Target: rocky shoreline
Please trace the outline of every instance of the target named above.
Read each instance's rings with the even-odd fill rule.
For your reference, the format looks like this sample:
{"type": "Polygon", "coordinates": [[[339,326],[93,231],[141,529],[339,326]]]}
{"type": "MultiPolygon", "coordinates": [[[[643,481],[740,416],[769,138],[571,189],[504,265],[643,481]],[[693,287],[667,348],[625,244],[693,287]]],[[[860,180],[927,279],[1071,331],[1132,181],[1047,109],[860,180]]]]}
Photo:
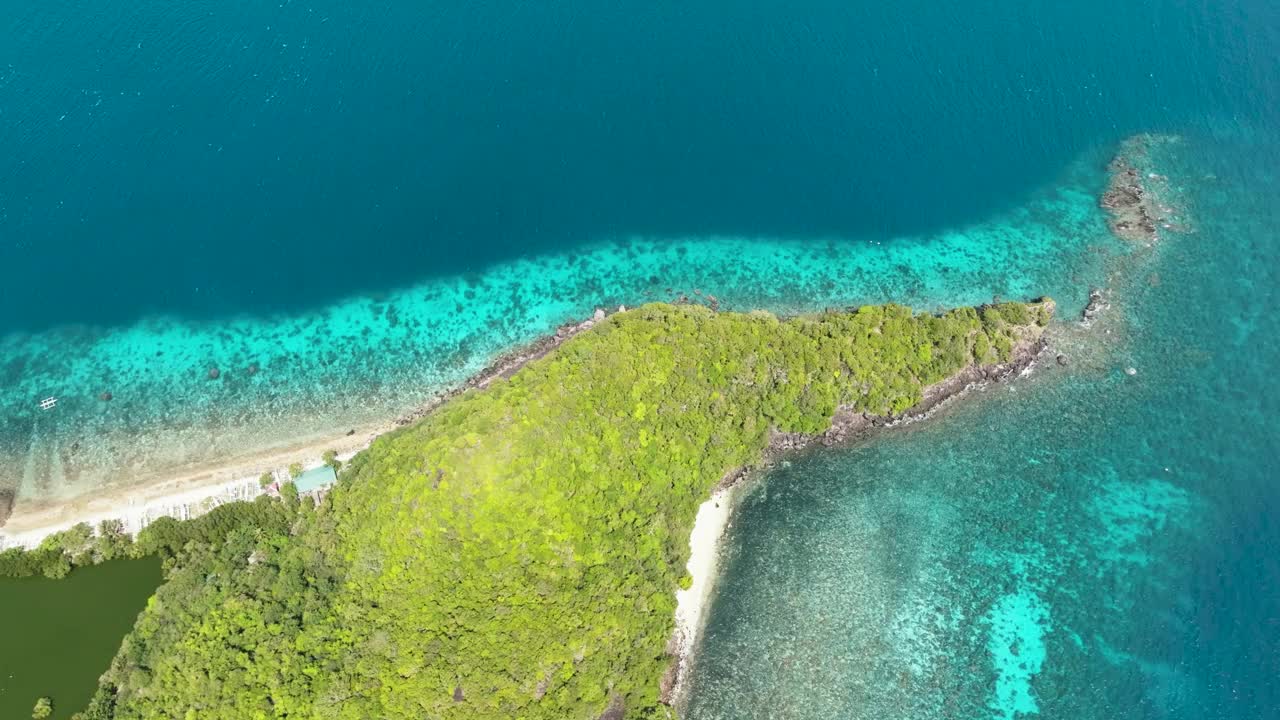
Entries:
{"type": "MultiPolygon", "coordinates": [[[[787,433],[772,431],[761,462],[729,472],[714,488],[710,502],[733,503],[732,492],[746,479],[756,473],[773,467],[787,455],[815,446],[832,447],[860,440],[881,429],[926,419],[947,402],[983,385],[1002,382],[1028,371],[1049,346],[1042,327],[1032,324],[1023,328],[1023,338],[1013,346],[1009,361],[990,365],[971,364],[951,377],[924,388],[921,400],[902,413],[891,415],[872,415],[846,406],[838,408],[828,429],[820,434],[787,433]]],[[[672,660],[660,682],[660,700],[666,705],[680,707],[684,700],[684,681],[688,676],[696,650],[699,628],[682,627],[678,625],[666,649],[672,660]]],[[[1052,315],[1057,308],[1051,300],[1044,299],[1052,315]]],[[[700,549],[704,552],[719,553],[717,542],[715,547],[700,549]]],[[[717,522],[726,523],[727,517],[717,516],[717,522]]],[[[695,523],[695,534],[701,530],[695,523]]]]}
{"type": "Polygon", "coordinates": [[[780,453],[802,449],[815,444],[830,447],[856,440],[877,429],[925,419],[946,402],[980,385],[1002,382],[1021,373],[1031,367],[1047,347],[1047,342],[1039,336],[1032,340],[1024,341],[1013,348],[1011,359],[1007,362],[988,366],[971,365],[947,380],[925,387],[921,401],[904,412],[896,415],[880,416],[854,412],[847,408],[838,409],[830,429],[820,435],[806,436],[776,432],[771,440],[769,452],[780,453]]]}
{"type": "MultiPolygon", "coordinates": [[[[713,497],[726,497],[747,478],[782,461],[787,454],[815,446],[831,447],[863,439],[881,428],[926,419],[947,402],[981,386],[1005,381],[1031,369],[1050,346],[1041,328],[1015,345],[1009,362],[986,367],[971,365],[948,379],[925,388],[920,402],[899,415],[875,416],[839,407],[828,431],[815,435],[773,432],[761,463],[729,472],[716,487],[713,497]]],[[[1098,203],[1107,214],[1108,226],[1114,237],[1152,249],[1161,239],[1161,231],[1188,232],[1193,231],[1184,209],[1172,198],[1176,195],[1167,177],[1151,170],[1151,151],[1154,144],[1179,142],[1178,137],[1143,134],[1125,139],[1107,167],[1111,178],[1098,203]]],[[[660,685],[662,702],[679,708],[683,706],[686,680],[696,654],[696,644],[683,641],[684,628],[678,627],[667,648],[673,660],[660,685]]],[[[1086,330],[1110,310],[1113,300],[1111,287],[1093,288],[1077,323],[1086,330]]],[[[1058,365],[1071,364],[1067,355],[1056,355],[1058,365]]],[[[1127,367],[1126,374],[1133,375],[1137,371],[1127,367]]]]}
{"type": "MultiPolygon", "coordinates": [[[[1010,361],[986,366],[971,365],[949,378],[924,388],[921,400],[904,412],[894,415],[872,415],[843,406],[837,409],[830,428],[821,434],[809,434],[773,432],[761,463],[755,466],[739,469],[729,474],[717,485],[717,489],[726,489],[735,485],[754,472],[770,467],[785,454],[817,445],[832,447],[860,439],[877,429],[925,419],[946,402],[976,387],[990,383],[998,383],[1020,374],[1032,366],[1049,345],[1043,336],[1043,329],[1033,325],[1026,330],[1024,338],[1013,346],[1010,361]]],[[[1057,309],[1052,301],[1048,301],[1051,314],[1057,309]]]]}
{"type": "MultiPolygon", "coordinates": [[[[590,329],[608,317],[604,309],[596,309],[592,318],[583,321],[567,323],[558,327],[554,333],[543,336],[526,345],[518,347],[499,356],[484,368],[453,388],[439,394],[420,407],[396,420],[394,425],[407,426],[417,422],[451,399],[470,390],[485,388],[497,379],[509,378],[529,363],[545,356],[575,335],[590,329]]],[[[619,306],[616,312],[626,312],[626,306],[619,306]]]]}

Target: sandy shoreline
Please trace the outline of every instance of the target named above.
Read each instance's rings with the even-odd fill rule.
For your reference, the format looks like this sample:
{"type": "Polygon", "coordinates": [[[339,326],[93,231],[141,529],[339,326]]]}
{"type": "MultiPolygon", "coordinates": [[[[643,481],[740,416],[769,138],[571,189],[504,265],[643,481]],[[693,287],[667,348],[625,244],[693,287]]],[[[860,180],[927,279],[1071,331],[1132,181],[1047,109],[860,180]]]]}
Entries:
{"type": "Polygon", "coordinates": [[[278,478],[288,478],[288,465],[297,462],[307,470],[324,464],[321,457],[326,451],[334,451],[339,459],[347,459],[366,447],[381,433],[375,430],[351,436],[345,434],[264,451],[248,456],[233,464],[199,469],[155,483],[105,489],[97,494],[61,502],[49,501],[16,504],[10,519],[0,531],[0,549],[38,546],[45,537],[83,522],[96,526],[101,521],[110,519],[121,520],[127,533],[134,534],[161,516],[185,519],[199,515],[219,505],[236,500],[250,500],[264,493],[258,480],[263,473],[271,472],[278,478]]]}
{"type": "MultiPolygon", "coordinates": [[[[95,496],[67,501],[19,502],[0,532],[0,548],[37,546],[45,537],[81,522],[95,524],[106,519],[122,520],[126,532],[135,533],[161,516],[187,519],[227,502],[252,499],[263,493],[258,478],[266,471],[284,479],[289,463],[300,462],[308,469],[322,464],[321,454],[332,449],[344,461],[367,447],[380,435],[419,420],[456,395],[508,376],[604,318],[604,311],[597,311],[592,319],[560,327],[557,332],[501,356],[487,368],[461,384],[440,394],[410,414],[382,425],[301,441],[290,447],[265,450],[229,465],[211,466],[157,482],[113,489],[108,487],[95,496]]],[[[760,463],[728,473],[699,508],[689,540],[691,552],[686,567],[692,580],[688,588],[677,591],[676,628],[667,649],[674,661],[662,682],[662,697],[667,704],[681,705],[715,585],[722,539],[729,527],[742,480],[755,470],[770,467],[780,456],[815,444],[838,445],[863,436],[875,429],[927,417],[932,411],[976,385],[1003,380],[1029,369],[1046,345],[1038,332],[1034,340],[1017,343],[1010,362],[986,368],[970,366],[951,378],[926,388],[920,403],[899,416],[875,416],[839,409],[829,430],[819,435],[774,434],[760,463]]]]}
{"type": "Polygon", "coordinates": [[[36,548],[45,537],[83,522],[96,526],[101,520],[116,519],[124,522],[125,532],[134,533],[160,517],[191,518],[227,502],[252,499],[263,493],[258,480],[267,471],[286,479],[288,465],[301,462],[306,470],[321,465],[324,452],[334,451],[339,459],[348,459],[369,446],[378,436],[417,421],[453,397],[468,390],[485,387],[498,378],[508,377],[526,364],[541,357],[571,337],[590,328],[607,316],[604,310],[597,310],[591,319],[563,325],[553,333],[501,355],[480,372],[452,388],[445,389],[421,407],[392,421],[303,438],[294,442],[243,455],[229,463],[214,463],[178,470],[173,474],[155,481],[103,487],[74,498],[37,500],[18,497],[7,520],[0,527],[0,550],[13,547],[36,548]]]}
{"type": "Polygon", "coordinates": [[[1009,362],[986,367],[971,365],[950,378],[925,388],[920,402],[897,416],[875,416],[839,408],[827,432],[814,435],[775,433],[760,463],[729,473],[714,489],[710,498],[699,507],[690,539],[690,558],[686,566],[693,580],[689,589],[677,591],[676,628],[668,645],[673,661],[661,684],[662,702],[682,709],[688,692],[688,681],[718,574],[722,538],[732,524],[732,515],[744,480],[753,473],[770,468],[784,456],[817,444],[832,446],[860,440],[877,430],[923,420],[976,387],[1005,381],[1029,372],[1049,345],[1041,333],[1033,339],[1016,344],[1009,362]]]}
{"type": "Polygon", "coordinates": [[[719,570],[719,556],[722,537],[729,527],[739,485],[715,489],[710,498],[699,507],[689,541],[691,552],[686,568],[692,579],[691,587],[676,591],[677,608],[675,614],[676,628],[667,651],[676,658],[663,681],[661,689],[664,699],[670,704],[681,695],[697,645],[719,570]]]}
{"type": "MultiPolygon", "coordinates": [[[[857,441],[876,431],[926,419],[973,389],[1030,373],[1049,348],[1067,339],[1062,333],[1042,332],[1034,340],[1016,343],[1010,362],[984,368],[971,364],[952,377],[925,388],[921,401],[898,416],[874,416],[838,408],[828,431],[817,435],[774,433],[760,463],[728,474],[699,509],[690,540],[691,555],[687,567],[694,579],[690,589],[677,592],[676,628],[667,650],[675,658],[661,684],[663,702],[683,711],[689,689],[687,681],[698,650],[698,643],[717,578],[721,538],[730,526],[738,490],[750,474],[770,467],[787,454],[818,444],[832,446],[857,441]]],[[[1099,204],[1110,213],[1110,229],[1120,239],[1141,243],[1149,250],[1159,239],[1159,229],[1188,231],[1190,224],[1167,198],[1155,196],[1146,180],[1165,185],[1167,178],[1131,164],[1146,157],[1146,143],[1171,139],[1144,135],[1130,138],[1109,165],[1113,179],[1099,204]]],[[[1115,323],[1115,314],[1110,312],[1110,289],[1094,289],[1076,326],[1088,332],[1100,315],[1115,323]]],[[[1060,366],[1071,361],[1065,355],[1056,356],[1060,366]]],[[[1108,279],[1113,286],[1118,278],[1115,270],[1108,279]]],[[[1107,327],[1104,334],[1111,335],[1114,328],[1107,327]]]]}

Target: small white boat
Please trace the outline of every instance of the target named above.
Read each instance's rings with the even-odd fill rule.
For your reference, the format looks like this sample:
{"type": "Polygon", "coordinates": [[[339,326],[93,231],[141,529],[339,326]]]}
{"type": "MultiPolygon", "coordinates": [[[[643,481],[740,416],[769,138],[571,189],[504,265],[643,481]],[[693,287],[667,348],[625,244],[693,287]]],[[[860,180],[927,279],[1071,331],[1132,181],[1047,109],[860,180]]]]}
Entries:
{"type": "Polygon", "coordinates": [[[51,410],[56,406],[57,402],[57,397],[50,397],[46,398],[40,402],[41,409],[46,410],[51,410]]]}

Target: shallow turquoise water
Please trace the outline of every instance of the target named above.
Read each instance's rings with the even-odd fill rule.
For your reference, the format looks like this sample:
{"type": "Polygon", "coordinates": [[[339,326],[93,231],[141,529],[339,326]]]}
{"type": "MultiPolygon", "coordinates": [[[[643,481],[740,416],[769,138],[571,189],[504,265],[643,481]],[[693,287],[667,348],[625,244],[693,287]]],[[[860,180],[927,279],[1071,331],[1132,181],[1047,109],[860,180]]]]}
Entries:
{"type": "Polygon", "coordinates": [[[505,350],[601,307],[710,292],[727,307],[785,312],[892,299],[922,309],[1049,293],[1070,316],[1126,249],[1108,236],[1095,204],[1107,155],[1124,136],[1149,131],[1185,133],[1188,143],[1161,168],[1187,185],[1198,232],[1164,247],[1135,283],[1110,343],[1065,334],[1072,361],[868,445],[794,461],[747,503],[736,535],[693,698],[694,718],[783,717],[1277,717],[1277,594],[1274,412],[1276,216],[1274,129],[1280,125],[1280,5],[1262,0],[1099,2],[983,0],[945,5],[828,0],[518,4],[285,2],[281,3],[0,1],[0,268],[0,491],[17,487],[21,504],[155,478],[383,421],[415,407],[505,350]],[[61,398],[56,412],[36,409],[46,395],[61,398]]]}
{"type": "Polygon", "coordinates": [[[1094,207],[1104,156],[1099,150],[1075,162],[1026,204],[980,223],[924,237],[810,240],[722,237],[660,239],[624,238],[569,253],[504,263],[478,274],[438,279],[373,297],[356,296],[312,313],[215,321],[154,317],[116,329],[62,328],[0,339],[0,458],[7,483],[19,487],[19,499],[69,497],[111,483],[156,477],[211,461],[230,462],[250,452],[387,420],[423,404],[433,393],[474,373],[495,355],[602,307],[714,295],[723,307],[791,312],[867,302],[897,301],[925,309],[1044,294],[1057,296],[1070,312],[1082,307],[1089,284],[1101,281],[1103,249],[1117,246],[1094,207]],[[51,394],[60,398],[55,411],[41,411],[36,401],[51,394]]]}
{"type": "Polygon", "coordinates": [[[1178,718],[1272,718],[1280,707],[1280,568],[1274,561],[1280,530],[1276,468],[1280,321],[1271,309],[1280,275],[1280,185],[1275,174],[1280,147],[1274,136],[1225,130],[1190,134],[1184,143],[1166,148],[1156,165],[1186,192],[1196,232],[1170,236],[1153,251],[1116,261],[1122,288],[1107,319],[1089,329],[1058,327],[1056,345],[1073,360],[1065,369],[1049,362],[1030,376],[974,394],[925,423],[910,425],[848,448],[808,454],[769,474],[743,501],[726,542],[723,571],[694,678],[689,716],[694,720],[762,718],[1178,718]]]}
{"type": "Polygon", "coordinates": [[[893,299],[923,308],[1048,293],[1078,308],[1108,242],[1093,206],[1100,161],[1127,134],[1199,124],[1206,117],[1270,117],[1277,107],[1277,8],[1257,0],[1228,0],[1206,8],[1169,0],[1122,4],[982,1],[961,4],[762,0],[731,11],[717,3],[566,2],[553,7],[395,2],[369,6],[325,0],[236,5],[128,0],[89,7],[67,0],[0,2],[0,144],[10,155],[0,183],[0,488],[17,487],[22,499],[71,497],[110,483],[144,481],[370,424],[411,409],[506,349],[595,309],[704,290],[731,307],[788,311],[893,299]],[[36,410],[49,394],[61,398],[52,414],[36,410]]]}

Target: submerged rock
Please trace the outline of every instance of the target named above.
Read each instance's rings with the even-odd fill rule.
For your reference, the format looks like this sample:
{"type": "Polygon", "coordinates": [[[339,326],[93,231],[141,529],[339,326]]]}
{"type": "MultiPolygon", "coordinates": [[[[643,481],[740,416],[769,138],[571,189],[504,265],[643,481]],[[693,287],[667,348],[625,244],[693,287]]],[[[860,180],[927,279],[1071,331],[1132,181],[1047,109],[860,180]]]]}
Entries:
{"type": "Polygon", "coordinates": [[[221,373],[218,367],[214,367],[208,370],[208,378],[211,380],[215,380],[219,378],[221,373]]]}
{"type": "Polygon", "coordinates": [[[1154,217],[1153,203],[1149,202],[1141,177],[1125,155],[1121,154],[1112,160],[1108,168],[1111,172],[1111,181],[1100,200],[1100,206],[1109,212],[1109,226],[1114,234],[1126,240],[1151,242],[1157,239],[1157,222],[1154,217]]]}
{"type": "Polygon", "coordinates": [[[103,401],[111,401],[113,398],[113,394],[109,391],[105,391],[99,394],[99,399],[103,401]]]}
{"type": "Polygon", "coordinates": [[[1090,324],[1092,320],[1104,311],[1108,309],[1110,305],[1103,290],[1096,288],[1091,288],[1089,292],[1089,300],[1082,313],[1081,322],[1086,325],[1090,324]]]}
{"type": "Polygon", "coordinates": [[[15,491],[7,489],[0,489],[0,529],[4,526],[11,514],[15,498],[15,491]]]}
{"type": "Polygon", "coordinates": [[[1171,138],[1149,135],[1137,135],[1123,142],[1119,151],[1109,164],[1110,181],[1099,202],[1100,206],[1108,212],[1108,223],[1113,234],[1123,239],[1151,244],[1158,240],[1158,228],[1183,230],[1182,223],[1173,221],[1178,212],[1170,203],[1161,200],[1155,193],[1167,194],[1167,178],[1157,173],[1139,171],[1149,160],[1149,150],[1154,143],[1166,142],[1171,138]]]}

